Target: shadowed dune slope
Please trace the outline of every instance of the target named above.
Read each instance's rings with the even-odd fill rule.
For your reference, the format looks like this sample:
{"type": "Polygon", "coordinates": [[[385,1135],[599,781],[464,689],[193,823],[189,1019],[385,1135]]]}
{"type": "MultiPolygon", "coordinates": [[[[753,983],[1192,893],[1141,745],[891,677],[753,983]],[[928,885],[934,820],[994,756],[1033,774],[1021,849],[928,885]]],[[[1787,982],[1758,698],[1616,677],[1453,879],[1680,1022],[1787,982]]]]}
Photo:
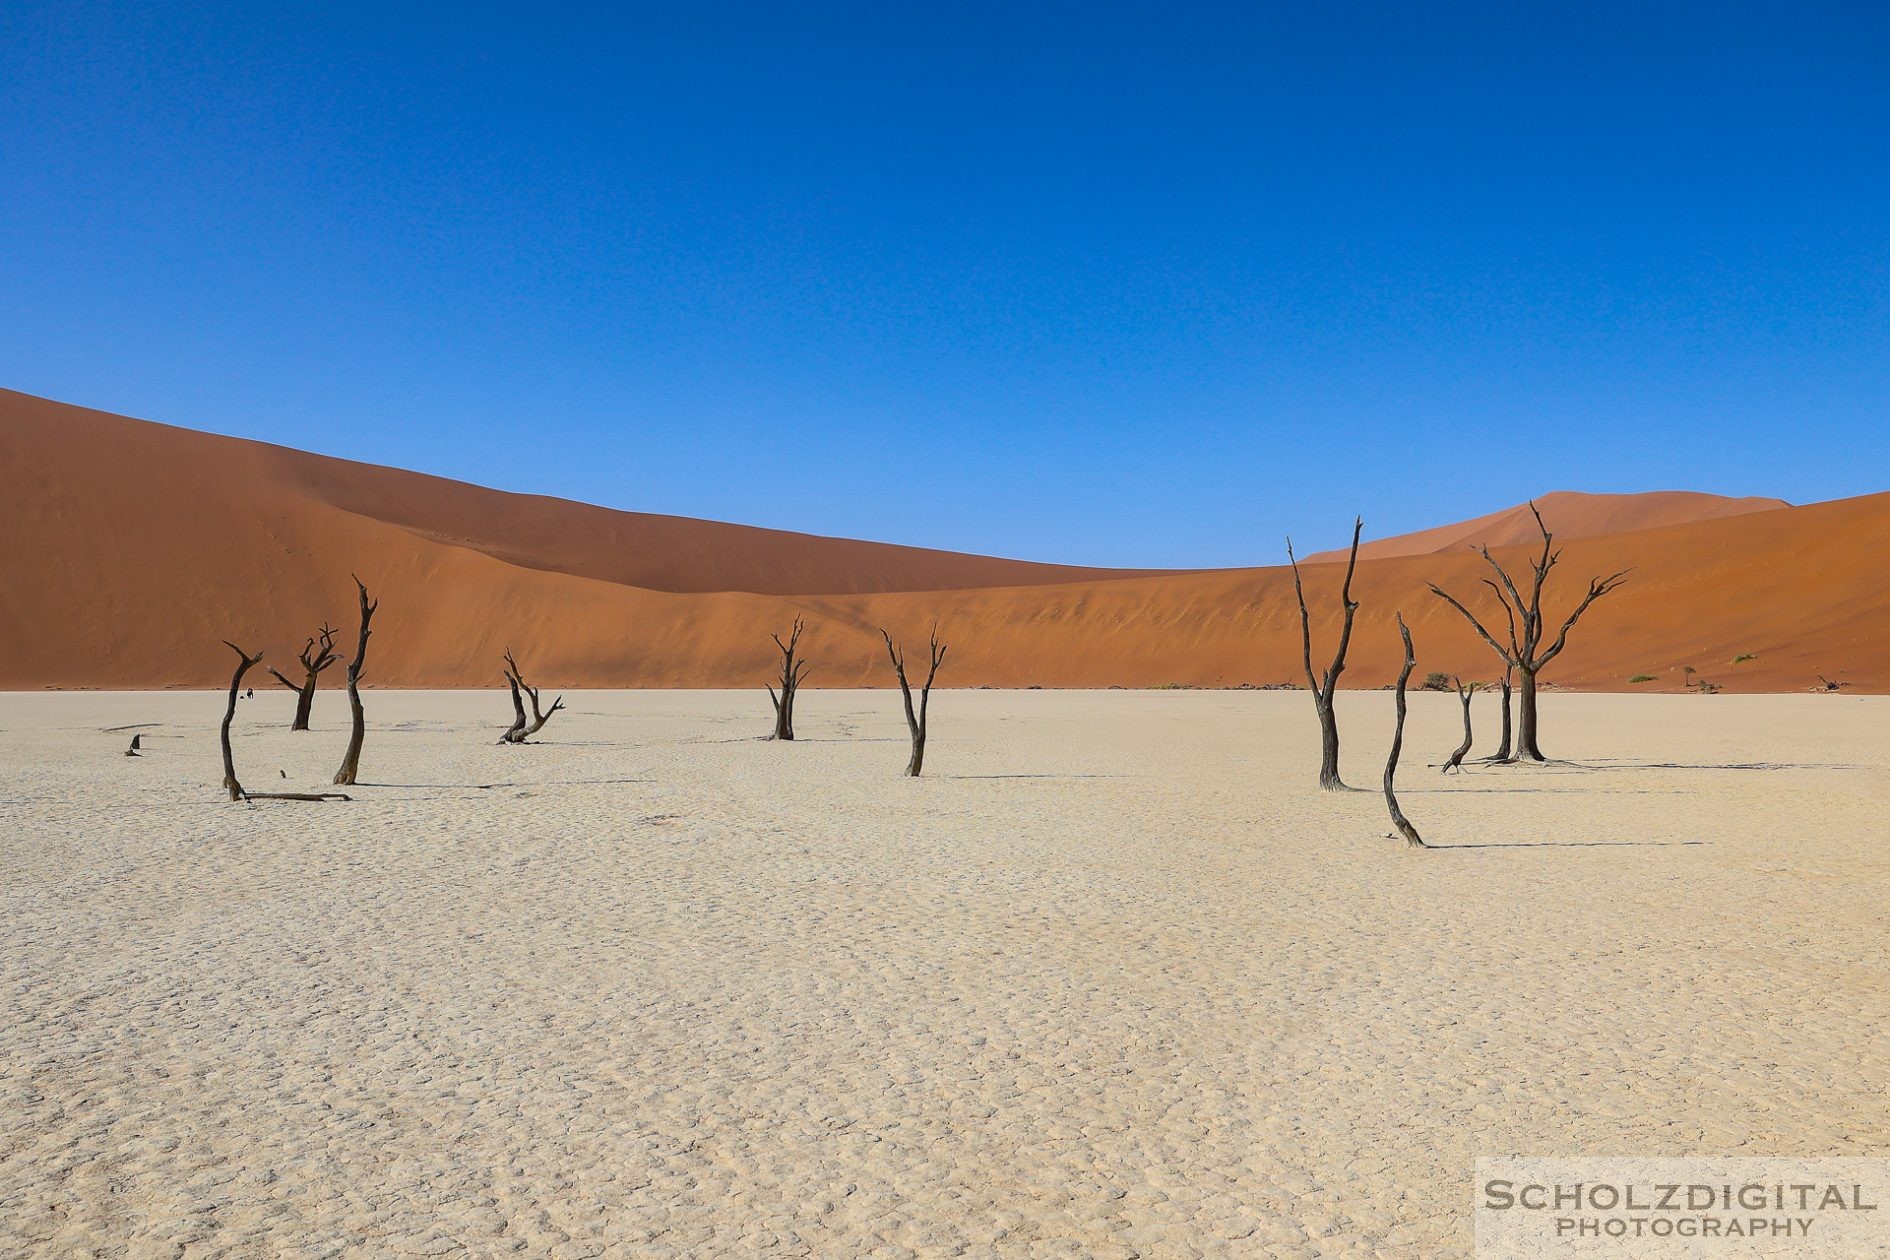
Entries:
{"type": "MultiPolygon", "coordinates": [[[[1783,500],[1763,497],[1734,498],[1686,491],[1665,491],[1634,494],[1599,494],[1559,491],[1537,497],[1535,503],[1549,529],[1566,540],[1763,512],[1791,506],[1783,500]]],[[[1361,543],[1361,560],[1442,553],[1477,546],[1497,547],[1527,543],[1540,537],[1527,503],[1471,520],[1361,543]]],[[[1320,552],[1308,558],[1318,563],[1345,559],[1345,550],[1320,552]]]]}
{"type": "MultiPolygon", "coordinates": [[[[228,637],[282,665],[323,617],[352,633],[352,572],[360,572],[382,601],[365,676],[370,686],[497,686],[500,650],[513,645],[534,679],[560,687],[761,686],[774,653],[767,634],[805,615],[813,686],[885,685],[889,680],[875,626],[918,636],[937,619],[952,651],[940,683],[952,686],[1226,686],[1302,680],[1290,571],[1274,568],[1128,576],[626,513],[489,490],[0,393],[0,557],[0,688],[213,686],[228,682],[228,637]]],[[[1679,688],[1686,665],[1729,690],[1802,690],[1821,672],[1869,691],[1890,688],[1890,494],[1569,540],[1548,603],[1552,618],[1573,604],[1589,574],[1634,566],[1631,584],[1590,611],[1544,679],[1573,687],[1625,688],[1634,674],[1655,675],[1647,690],[1679,688]]],[[[1494,656],[1424,585],[1431,579],[1491,610],[1480,558],[1456,551],[1363,561],[1355,588],[1362,605],[1346,685],[1379,686],[1394,678],[1400,654],[1391,615],[1402,607],[1416,635],[1421,667],[1490,678],[1494,656]]],[[[1320,655],[1330,651],[1340,566],[1315,564],[1306,573],[1320,655]]],[[[1521,569],[1525,550],[1505,548],[1497,557],[1521,569]]]]}

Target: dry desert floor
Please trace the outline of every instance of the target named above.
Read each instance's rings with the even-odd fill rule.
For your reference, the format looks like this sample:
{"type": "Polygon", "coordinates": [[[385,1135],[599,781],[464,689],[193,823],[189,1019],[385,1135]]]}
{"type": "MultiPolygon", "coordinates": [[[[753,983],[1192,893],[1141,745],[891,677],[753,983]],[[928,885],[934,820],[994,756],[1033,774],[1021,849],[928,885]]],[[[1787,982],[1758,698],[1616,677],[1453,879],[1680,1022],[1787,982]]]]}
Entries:
{"type": "MultiPolygon", "coordinates": [[[[1544,744],[1581,765],[1436,773],[1458,734],[1454,696],[1415,696],[1402,799],[1437,851],[1392,842],[1379,795],[1317,792],[1312,708],[1305,693],[952,691],[935,694],[927,778],[910,782],[896,692],[806,691],[795,744],[771,743],[762,692],[576,693],[534,747],[496,747],[504,694],[370,692],[364,784],[345,805],[219,801],[218,694],[0,695],[0,1254],[66,1256],[1451,1256],[1470,1252],[1473,1161],[1480,1155],[1874,1155],[1890,1152],[1890,984],[1884,927],[1890,883],[1890,698],[1545,695],[1544,744]],[[136,729],[147,755],[120,755],[136,729]]],[[[262,685],[237,713],[238,768],[254,790],[322,786],[339,759],[346,702],[324,690],[312,733],[287,733],[290,693],[262,685]]],[[[1347,777],[1375,789],[1389,735],[1389,695],[1342,695],[1347,777]]]]}

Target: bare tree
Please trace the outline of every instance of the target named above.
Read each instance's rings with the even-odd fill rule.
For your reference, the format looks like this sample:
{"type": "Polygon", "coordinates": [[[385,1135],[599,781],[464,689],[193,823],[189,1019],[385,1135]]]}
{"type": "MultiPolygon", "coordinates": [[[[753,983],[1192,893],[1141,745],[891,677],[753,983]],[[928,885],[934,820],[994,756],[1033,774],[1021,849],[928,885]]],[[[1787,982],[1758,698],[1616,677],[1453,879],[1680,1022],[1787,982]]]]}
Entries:
{"type": "Polygon", "coordinates": [[[340,658],[333,650],[336,631],[324,622],[319,631],[319,641],[313,637],[308,639],[298,658],[304,672],[304,680],[299,683],[293,681],[271,666],[266,670],[282,685],[298,693],[298,699],[290,731],[305,731],[309,729],[309,720],[319,674],[340,658]]]}
{"type": "Polygon", "coordinates": [[[1542,610],[1543,589],[1561,554],[1533,502],[1529,505],[1543,539],[1540,556],[1532,561],[1533,581],[1526,599],[1509,573],[1491,557],[1488,546],[1476,548],[1501,581],[1501,586],[1485,578],[1483,582],[1496,592],[1508,618],[1508,645],[1499,642],[1468,607],[1433,583],[1428,588],[1458,611],[1505,663],[1513,667],[1519,679],[1519,708],[1517,738],[1513,759],[1545,761],[1538,742],[1537,689],[1538,673],[1564,650],[1570,629],[1595,601],[1621,587],[1631,569],[1619,571],[1604,578],[1591,578],[1587,591],[1545,648],[1546,624],[1542,610]]]}
{"type": "Polygon", "coordinates": [[[227,707],[220,729],[220,738],[224,775],[223,785],[231,801],[245,800],[245,792],[235,772],[231,739],[231,728],[244,676],[262,657],[261,652],[252,657],[243,649],[225,639],[224,644],[237,654],[238,660],[229,690],[227,707]]]}
{"type": "Polygon", "coordinates": [[[1395,793],[1395,775],[1401,752],[1407,708],[1406,687],[1416,660],[1410,633],[1399,610],[1396,616],[1404,648],[1403,666],[1396,685],[1394,736],[1389,753],[1383,779],[1383,790],[1389,814],[1394,825],[1410,847],[1428,847],[1417,830],[1403,814],[1395,793]]]}
{"type": "Polygon", "coordinates": [[[351,734],[343,760],[334,778],[336,785],[352,785],[356,783],[365,730],[364,711],[360,697],[359,684],[369,640],[371,619],[378,606],[378,601],[370,601],[368,590],[357,576],[356,580],[359,602],[359,634],[356,652],[347,669],[347,691],[351,713],[351,734]]]}
{"type": "Polygon", "coordinates": [[[1444,775],[1455,769],[1460,772],[1463,760],[1470,750],[1473,744],[1471,703],[1473,696],[1479,689],[1480,684],[1473,681],[1466,688],[1459,679],[1453,676],[1452,683],[1456,690],[1462,707],[1464,733],[1462,742],[1452,753],[1442,768],[1444,775]]]}
{"type": "Polygon", "coordinates": [[[555,698],[549,710],[541,708],[540,691],[525,681],[509,647],[504,656],[507,680],[511,688],[516,717],[514,727],[506,733],[501,742],[521,744],[531,735],[542,729],[553,715],[564,707],[562,697],[555,698]],[[530,722],[526,720],[520,692],[530,699],[532,716],[530,722]]]}
{"type": "Polygon", "coordinates": [[[797,646],[804,629],[802,618],[796,617],[792,626],[789,639],[784,643],[777,634],[770,636],[782,654],[782,660],[779,692],[771,685],[767,687],[775,712],[775,726],[771,739],[794,741],[793,710],[799,686],[811,664],[797,658],[797,646]]]}
{"type": "MultiPolygon", "coordinates": [[[[508,667],[504,674],[508,684],[515,716],[512,725],[501,736],[498,742],[502,744],[513,744],[522,742],[527,721],[518,680],[508,667]]],[[[509,666],[510,656],[509,648],[506,657],[509,666]]]]}
{"type": "Polygon", "coordinates": [[[1342,592],[1343,622],[1335,655],[1322,680],[1313,673],[1310,621],[1300,571],[1290,538],[1287,543],[1299,606],[1302,629],[1303,665],[1320,725],[1322,742],[1320,787],[1327,790],[1348,790],[1340,777],[1339,760],[1340,745],[1334,702],[1338,679],[1343,670],[1358,604],[1351,598],[1351,586],[1357,559],[1362,518],[1355,518],[1355,526],[1342,592]]]}
{"type": "Polygon", "coordinates": [[[930,636],[930,667],[921,691],[920,703],[915,713],[911,689],[906,671],[903,651],[896,646],[887,631],[881,630],[903,697],[905,713],[912,742],[912,752],[905,774],[910,777],[919,777],[922,770],[927,734],[927,718],[930,691],[947,649],[939,641],[935,625],[930,636]]]}

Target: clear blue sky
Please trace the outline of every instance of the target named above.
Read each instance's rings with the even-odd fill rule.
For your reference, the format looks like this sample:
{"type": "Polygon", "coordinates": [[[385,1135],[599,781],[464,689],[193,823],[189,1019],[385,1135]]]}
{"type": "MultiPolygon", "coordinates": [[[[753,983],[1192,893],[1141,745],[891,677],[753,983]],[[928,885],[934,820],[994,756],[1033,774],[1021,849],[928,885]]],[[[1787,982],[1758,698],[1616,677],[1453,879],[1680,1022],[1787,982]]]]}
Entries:
{"type": "Polygon", "coordinates": [[[1890,489],[1890,8],[1880,5],[1367,6],[706,6],[126,4],[10,1],[0,18],[0,384],[87,405],[490,484],[625,507],[1049,560],[1178,566],[1277,563],[1289,529],[1307,549],[1341,544],[1355,510],[1378,536],[1487,511],[1543,490],[1689,488],[1806,501],[1890,489]]]}

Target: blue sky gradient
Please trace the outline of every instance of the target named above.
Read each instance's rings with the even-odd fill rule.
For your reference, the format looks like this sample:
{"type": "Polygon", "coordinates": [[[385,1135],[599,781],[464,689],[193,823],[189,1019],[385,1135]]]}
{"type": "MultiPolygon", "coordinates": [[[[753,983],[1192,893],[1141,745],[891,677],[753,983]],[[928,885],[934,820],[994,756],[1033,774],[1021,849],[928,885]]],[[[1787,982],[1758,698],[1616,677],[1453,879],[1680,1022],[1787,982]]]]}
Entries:
{"type": "Polygon", "coordinates": [[[0,9],[0,384],[168,422],[612,506],[1071,563],[1193,567],[1278,562],[1289,529],[1307,550],[1342,544],[1355,510],[1378,536],[1481,513],[1541,491],[1686,488],[1808,501],[1890,489],[1890,9],[1879,5],[1447,6],[935,6],[450,6],[21,3],[0,9]]]}

